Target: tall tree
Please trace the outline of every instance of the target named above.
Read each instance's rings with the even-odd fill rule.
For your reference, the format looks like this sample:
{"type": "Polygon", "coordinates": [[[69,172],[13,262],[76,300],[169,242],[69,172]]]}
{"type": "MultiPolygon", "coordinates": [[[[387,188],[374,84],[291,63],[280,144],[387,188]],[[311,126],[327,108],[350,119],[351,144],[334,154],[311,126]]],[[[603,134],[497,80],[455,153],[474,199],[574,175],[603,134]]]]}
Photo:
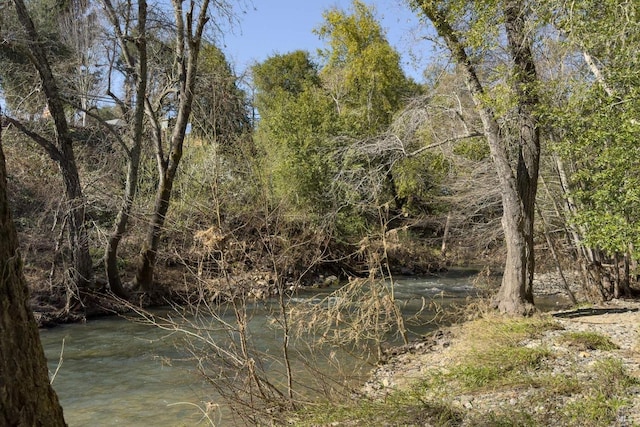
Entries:
{"type": "Polygon", "coordinates": [[[256,144],[262,151],[262,165],[269,179],[268,186],[278,200],[286,200],[289,208],[302,209],[309,213],[320,213],[327,207],[326,193],[331,177],[331,161],[332,140],[337,130],[337,117],[331,99],[321,87],[316,66],[310,59],[308,52],[297,51],[283,55],[274,55],[252,69],[254,82],[256,87],[256,106],[260,116],[255,136],[256,144]]]}
{"type": "Polygon", "coordinates": [[[53,123],[54,136],[53,140],[30,128],[29,123],[23,123],[7,116],[7,120],[40,145],[58,166],[63,179],[67,209],[67,220],[73,267],[68,271],[73,283],[81,288],[88,287],[94,283],[88,236],[85,225],[85,206],[79,174],[74,154],[72,134],[66,114],[64,97],[58,80],[54,74],[46,47],[47,43],[40,35],[23,0],[14,0],[15,13],[22,30],[20,34],[15,34],[8,40],[8,44],[13,45],[25,55],[31,64],[37,71],[46,99],[46,104],[53,123]]]}
{"type": "Polygon", "coordinates": [[[174,60],[173,77],[155,104],[147,97],[145,101],[146,112],[153,130],[156,161],[159,179],[155,199],[154,211],[151,218],[147,235],[140,253],[136,275],[136,284],[146,291],[153,290],[153,275],[158,248],[171,198],[172,189],[182,156],[184,144],[193,107],[200,55],[204,33],[211,13],[216,12],[220,18],[232,18],[232,7],[226,1],[214,2],[208,0],[184,2],[180,0],[171,0],[175,21],[174,38],[169,45],[173,49],[172,56],[174,60]],[[166,101],[170,93],[175,102],[170,109],[172,116],[168,118],[166,101]],[[166,123],[167,129],[166,133],[163,127],[166,123]]]}
{"type": "Polygon", "coordinates": [[[533,237],[534,227],[534,218],[540,155],[539,123],[536,110],[538,106],[538,80],[531,45],[531,36],[533,29],[527,17],[531,16],[526,1],[519,0],[479,3],[453,0],[447,1],[416,0],[410,2],[411,6],[429,19],[444,42],[465,77],[466,84],[478,109],[495,167],[499,178],[503,208],[503,225],[507,250],[507,255],[501,287],[496,298],[496,305],[501,312],[520,315],[530,313],[533,308],[533,279],[535,264],[533,237]],[[489,34],[495,34],[495,28],[486,26],[498,24],[491,17],[500,17],[505,36],[511,69],[509,76],[503,76],[513,83],[510,98],[504,105],[510,106],[515,120],[512,141],[507,140],[509,133],[497,112],[496,105],[491,103],[489,89],[480,79],[482,73],[478,66],[481,56],[471,56],[482,48],[482,30],[489,34]],[[477,23],[484,24],[481,29],[477,23]]]}
{"type": "Polygon", "coordinates": [[[324,13],[324,22],[316,31],[321,38],[327,41],[327,48],[321,51],[321,55],[325,61],[321,73],[324,88],[331,94],[336,108],[345,124],[344,129],[356,137],[366,137],[379,134],[387,128],[393,115],[401,106],[409,95],[415,93],[415,88],[405,75],[400,64],[400,55],[389,43],[384,32],[370,7],[360,0],[353,0],[351,13],[335,8],[324,13]]]}
{"type": "Polygon", "coordinates": [[[113,3],[109,0],[103,0],[104,9],[113,29],[116,44],[120,48],[111,54],[114,59],[119,51],[123,63],[124,85],[124,99],[120,98],[111,87],[111,80],[109,80],[108,94],[120,109],[123,118],[127,125],[124,139],[118,137],[126,157],[127,168],[123,198],[114,222],[113,230],[107,241],[105,253],[105,271],[110,289],[119,297],[127,297],[127,292],[123,286],[118,265],[118,247],[126,232],[137,190],[141,153],[145,134],[144,130],[145,102],[138,102],[147,98],[148,70],[147,43],[147,1],[138,0],[136,8],[130,1],[123,6],[128,9],[126,14],[118,13],[113,3]],[[142,35],[136,38],[135,43],[129,43],[131,33],[142,35]]]}
{"type": "MultiPolygon", "coordinates": [[[[375,15],[375,10],[360,0],[353,0],[350,10],[330,9],[324,13],[324,23],[315,31],[326,43],[327,47],[319,53],[324,61],[320,74],[324,90],[330,94],[337,112],[342,136],[352,137],[352,141],[361,141],[376,137],[387,132],[394,116],[406,103],[409,98],[419,93],[419,89],[413,81],[406,77],[401,66],[399,53],[390,45],[382,28],[375,15]]],[[[382,205],[392,198],[397,209],[402,209],[406,201],[399,193],[395,172],[399,172],[397,164],[383,172],[385,162],[377,159],[371,163],[367,161],[360,163],[353,158],[354,162],[342,165],[342,169],[355,170],[375,170],[374,174],[384,173],[384,178],[381,182],[381,191],[369,191],[368,195],[356,192],[368,199],[375,193],[375,204],[382,205]]]]}
{"type": "Polygon", "coordinates": [[[47,366],[36,323],[28,303],[28,291],[22,271],[22,259],[18,249],[17,234],[11,217],[7,194],[7,179],[4,154],[2,148],[2,129],[0,126],[0,426],[38,426],[47,427],[66,426],[57,396],[49,382],[47,366]]]}

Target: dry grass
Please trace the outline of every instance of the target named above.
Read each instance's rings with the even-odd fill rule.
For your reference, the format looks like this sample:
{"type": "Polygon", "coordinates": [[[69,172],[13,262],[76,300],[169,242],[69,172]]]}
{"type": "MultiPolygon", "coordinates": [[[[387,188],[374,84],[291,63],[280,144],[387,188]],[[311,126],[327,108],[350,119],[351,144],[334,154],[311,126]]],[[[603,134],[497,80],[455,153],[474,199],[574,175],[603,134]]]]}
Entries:
{"type": "Polygon", "coordinates": [[[578,368],[560,358],[571,359],[579,350],[575,343],[608,351],[614,349],[604,337],[582,334],[563,334],[568,354],[542,344],[542,337],[559,329],[559,324],[550,317],[543,316],[521,319],[510,319],[487,313],[482,317],[454,327],[450,346],[430,357],[431,368],[427,369],[410,385],[391,390],[382,399],[364,398],[352,404],[344,404],[311,409],[301,414],[297,421],[299,425],[334,425],[339,426],[394,425],[477,426],[612,426],[619,415],[630,403],[630,391],[638,386],[638,381],[628,374],[621,361],[606,354],[592,364],[578,368]]]}

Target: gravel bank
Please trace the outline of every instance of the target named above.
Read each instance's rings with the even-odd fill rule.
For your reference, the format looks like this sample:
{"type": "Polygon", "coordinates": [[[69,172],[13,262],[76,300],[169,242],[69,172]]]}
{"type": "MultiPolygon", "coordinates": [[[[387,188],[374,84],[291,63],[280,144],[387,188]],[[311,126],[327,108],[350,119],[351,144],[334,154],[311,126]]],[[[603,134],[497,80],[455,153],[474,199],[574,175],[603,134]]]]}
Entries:
{"type": "MultiPolygon", "coordinates": [[[[609,358],[619,359],[631,376],[640,380],[640,302],[635,300],[616,300],[599,305],[548,313],[557,324],[557,329],[546,331],[537,337],[517,344],[531,348],[544,348],[553,352],[552,375],[572,375],[580,381],[589,381],[597,362],[609,358]],[[606,351],[580,348],[565,342],[561,336],[572,332],[594,332],[608,337],[618,348],[606,351]]],[[[454,357],[452,351],[462,324],[441,330],[423,340],[396,350],[386,362],[377,368],[364,388],[364,393],[374,398],[382,398],[394,389],[402,388],[423,377],[430,369],[448,370],[454,357]]],[[[533,414],[544,410],[545,417],[553,418],[553,411],[561,411],[564,405],[587,396],[577,395],[557,396],[558,401],[530,404],[530,398],[540,391],[533,388],[516,390],[510,389],[488,390],[467,395],[453,396],[451,405],[469,413],[484,414],[492,413],[508,407],[523,408],[533,414]]],[[[617,412],[615,426],[631,426],[640,425],[640,386],[634,386],[626,397],[631,401],[617,412]]],[[[550,275],[537,278],[537,296],[561,295],[565,292],[559,278],[550,275]]],[[[572,275],[572,291],[579,294],[581,289],[576,275],[572,275]]],[[[465,421],[460,425],[476,425],[465,421]]]]}

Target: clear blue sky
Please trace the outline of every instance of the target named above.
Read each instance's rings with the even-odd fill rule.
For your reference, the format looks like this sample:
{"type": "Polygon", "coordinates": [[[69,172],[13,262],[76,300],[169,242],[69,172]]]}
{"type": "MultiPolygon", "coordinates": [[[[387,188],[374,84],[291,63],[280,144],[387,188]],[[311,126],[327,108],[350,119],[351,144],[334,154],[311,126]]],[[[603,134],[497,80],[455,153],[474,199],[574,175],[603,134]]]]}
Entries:
{"type": "MultiPolygon", "coordinates": [[[[322,13],[334,6],[349,12],[352,0],[253,0],[254,10],[248,10],[240,16],[240,26],[224,36],[223,50],[237,73],[241,73],[254,62],[260,62],[274,54],[285,54],[299,49],[308,51],[315,57],[318,48],[324,47],[322,42],[312,31],[323,23],[322,13]]],[[[386,32],[388,41],[402,56],[403,67],[408,75],[420,82],[425,60],[418,60],[417,66],[411,57],[426,58],[431,48],[428,41],[416,42],[416,29],[420,28],[417,17],[408,8],[403,0],[364,0],[367,4],[375,8],[375,15],[386,32]]]]}

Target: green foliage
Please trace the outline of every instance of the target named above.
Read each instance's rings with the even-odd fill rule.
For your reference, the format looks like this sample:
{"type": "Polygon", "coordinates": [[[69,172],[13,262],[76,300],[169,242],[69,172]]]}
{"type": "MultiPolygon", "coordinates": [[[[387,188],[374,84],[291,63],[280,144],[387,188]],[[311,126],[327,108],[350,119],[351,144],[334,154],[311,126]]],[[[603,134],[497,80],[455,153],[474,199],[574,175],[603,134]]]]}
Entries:
{"type": "Polygon", "coordinates": [[[390,123],[394,113],[398,111],[407,96],[417,92],[417,87],[404,74],[401,67],[399,54],[391,47],[373,13],[365,3],[358,0],[353,0],[351,15],[339,9],[332,9],[324,13],[325,23],[315,31],[321,38],[327,41],[328,47],[320,52],[325,61],[321,73],[323,84],[334,100],[343,123],[343,131],[355,137],[360,137],[376,135],[385,130],[390,123]]]}
{"type": "Polygon", "coordinates": [[[476,161],[480,161],[489,158],[490,154],[489,147],[485,139],[477,138],[470,138],[464,140],[457,143],[453,150],[454,154],[462,156],[470,160],[476,161]]]}
{"type": "Polygon", "coordinates": [[[300,56],[298,52],[288,57],[279,56],[269,59],[253,71],[256,76],[260,75],[259,81],[268,82],[265,88],[258,86],[258,109],[260,117],[255,138],[257,146],[262,154],[261,165],[266,177],[268,186],[276,199],[283,199],[291,206],[297,209],[303,208],[313,212],[322,213],[328,206],[327,192],[332,177],[335,173],[335,166],[330,161],[332,151],[335,147],[333,137],[336,120],[332,103],[321,88],[308,84],[314,80],[308,73],[296,74],[304,80],[296,82],[289,80],[281,82],[284,86],[272,84],[276,76],[286,74],[278,71],[291,65],[295,69],[299,64],[300,56]],[[275,76],[262,75],[267,71],[275,76]]]}
{"type": "Polygon", "coordinates": [[[637,141],[640,125],[637,118],[640,114],[640,76],[637,71],[640,63],[637,53],[640,43],[639,9],[628,2],[622,3],[614,1],[594,2],[586,0],[572,3],[569,9],[555,1],[545,2],[548,18],[566,37],[565,47],[570,55],[590,55],[596,68],[583,66],[584,70],[575,70],[574,74],[563,75],[559,87],[563,98],[545,114],[549,123],[562,138],[557,147],[559,153],[574,166],[575,172],[572,176],[572,193],[580,209],[573,219],[585,233],[585,243],[591,247],[601,249],[610,255],[626,251],[632,246],[637,248],[640,243],[640,196],[638,175],[640,151],[637,141]]]}
{"type": "Polygon", "coordinates": [[[233,73],[223,52],[214,45],[206,44],[201,49],[199,63],[198,79],[195,90],[197,94],[194,103],[191,119],[193,135],[226,146],[232,143],[244,133],[249,133],[251,125],[247,97],[244,91],[239,88],[237,78],[233,73]]]}
{"type": "Polygon", "coordinates": [[[424,207],[434,205],[431,202],[434,197],[434,192],[440,188],[440,179],[445,176],[451,166],[449,162],[442,153],[434,152],[426,152],[419,156],[404,158],[394,164],[392,170],[394,180],[396,196],[400,199],[406,201],[403,207],[406,212],[416,213],[413,211],[424,209],[424,207]]]}
{"type": "MultiPolygon", "coordinates": [[[[300,51],[282,55],[274,55],[252,69],[256,92],[256,102],[259,118],[255,137],[265,184],[274,198],[298,213],[304,212],[318,218],[339,207],[336,226],[350,236],[366,228],[366,218],[358,205],[363,198],[370,198],[375,188],[350,189],[352,183],[342,182],[336,178],[343,171],[340,179],[351,176],[354,170],[363,171],[379,165],[350,159],[347,148],[351,142],[377,135],[385,130],[409,93],[417,91],[417,87],[405,77],[400,66],[398,53],[390,46],[373,14],[364,3],[355,1],[352,14],[336,9],[325,12],[325,22],[316,32],[329,43],[322,55],[324,62],[321,69],[310,60],[308,53],[300,51]]],[[[409,161],[405,167],[407,178],[404,192],[426,191],[414,165],[409,161]]],[[[422,198],[424,194],[416,194],[416,198],[422,198]]],[[[386,179],[384,173],[378,180],[386,179]]]]}
{"type": "Polygon", "coordinates": [[[293,95],[297,95],[304,91],[308,86],[319,86],[319,77],[317,71],[317,66],[312,62],[307,51],[298,50],[287,54],[278,54],[272,56],[262,63],[255,65],[252,69],[254,83],[258,91],[258,104],[268,103],[269,95],[279,91],[283,91],[293,95]]]}

